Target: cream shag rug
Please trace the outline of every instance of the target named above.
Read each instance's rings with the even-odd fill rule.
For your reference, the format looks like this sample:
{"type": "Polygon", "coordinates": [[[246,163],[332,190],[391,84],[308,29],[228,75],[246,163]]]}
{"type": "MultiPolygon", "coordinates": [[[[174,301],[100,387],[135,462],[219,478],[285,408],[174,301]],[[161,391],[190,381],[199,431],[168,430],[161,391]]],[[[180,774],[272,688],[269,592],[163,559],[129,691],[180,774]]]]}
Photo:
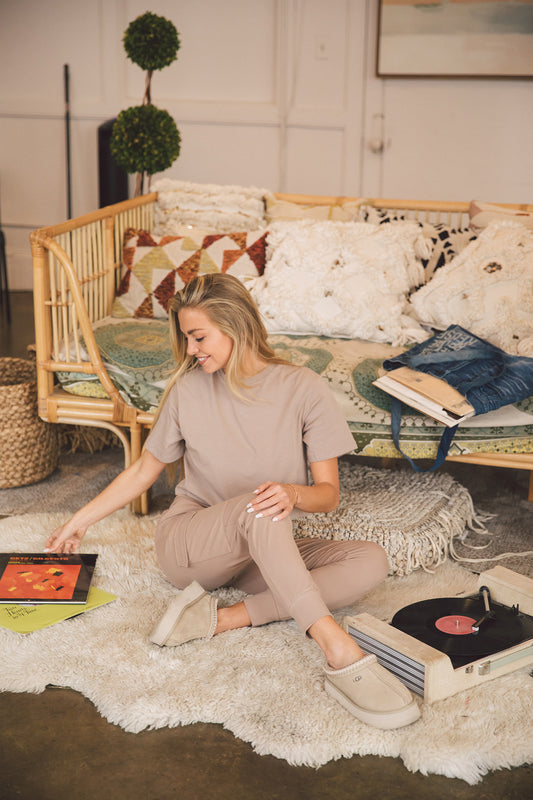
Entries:
{"type": "MultiPolygon", "coordinates": [[[[119,596],[115,602],[54,626],[25,636],[0,628],[0,690],[16,692],[42,692],[47,685],[68,686],[89,698],[104,718],[130,732],[202,722],[219,723],[263,754],[271,754],[292,764],[318,767],[337,758],[370,754],[402,758],[408,770],[457,777],[474,785],[490,770],[520,765],[533,759],[533,682],[526,668],[430,706],[423,705],[421,721],[398,731],[381,731],[360,723],[325,694],[323,687],[323,656],[315,644],[298,631],[293,621],[226,633],[209,641],[192,642],[176,649],[159,648],[149,642],[149,633],[176,591],[162,576],[155,562],[153,542],[154,518],[138,518],[124,510],[93,526],[84,540],[84,551],[100,553],[95,578],[98,586],[119,596]]],[[[405,577],[391,577],[356,606],[336,614],[367,612],[386,620],[403,605],[429,597],[450,596],[475,589],[475,576],[448,560],[432,574],[420,570],[405,577]]],[[[67,519],[64,513],[14,517],[0,521],[0,550],[40,551],[46,534],[67,519]]],[[[217,592],[222,604],[229,604],[243,596],[229,589],[217,592]]]]}

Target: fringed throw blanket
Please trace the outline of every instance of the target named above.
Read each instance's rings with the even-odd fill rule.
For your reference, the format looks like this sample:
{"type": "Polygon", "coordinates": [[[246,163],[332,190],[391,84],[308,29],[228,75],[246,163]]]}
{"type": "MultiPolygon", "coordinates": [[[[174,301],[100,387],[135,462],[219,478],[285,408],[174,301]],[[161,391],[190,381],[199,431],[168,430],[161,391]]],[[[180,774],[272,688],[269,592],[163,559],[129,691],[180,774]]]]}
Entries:
{"type": "Polygon", "coordinates": [[[482,521],[475,514],[471,497],[468,491],[447,474],[414,474],[407,468],[384,470],[344,463],[340,465],[341,496],[339,506],[333,512],[310,515],[294,522],[295,537],[312,537],[340,540],[347,539],[371,540],[380,544],[388,554],[391,574],[405,575],[420,567],[430,569],[443,562],[453,549],[453,539],[464,534],[467,527],[483,529],[482,521]]]}

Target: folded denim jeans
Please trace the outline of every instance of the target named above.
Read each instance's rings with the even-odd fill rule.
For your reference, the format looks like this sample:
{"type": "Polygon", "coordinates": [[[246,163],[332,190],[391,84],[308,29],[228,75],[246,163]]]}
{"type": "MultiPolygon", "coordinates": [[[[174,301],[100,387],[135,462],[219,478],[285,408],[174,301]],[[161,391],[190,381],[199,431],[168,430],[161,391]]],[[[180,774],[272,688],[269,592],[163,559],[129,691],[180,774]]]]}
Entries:
{"type": "MultiPolygon", "coordinates": [[[[526,398],[533,394],[533,358],[510,355],[506,352],[457,325],[452,326],[399,355],[384,361],[382,366],[389,371],[404,366],[441,378],[460,392],[474,408],[476,415],[485,413],[526,398]]],[[[391,429],[395,446],[417,471],[432,471],[438,468],[444,461],[458,426],[447,428],[442,435],[436,460],[428,470],[423,470],[415,464],[411,458],[401,451],[400,442],[401,401],[392,397],[391,416],[391,429]]]]}

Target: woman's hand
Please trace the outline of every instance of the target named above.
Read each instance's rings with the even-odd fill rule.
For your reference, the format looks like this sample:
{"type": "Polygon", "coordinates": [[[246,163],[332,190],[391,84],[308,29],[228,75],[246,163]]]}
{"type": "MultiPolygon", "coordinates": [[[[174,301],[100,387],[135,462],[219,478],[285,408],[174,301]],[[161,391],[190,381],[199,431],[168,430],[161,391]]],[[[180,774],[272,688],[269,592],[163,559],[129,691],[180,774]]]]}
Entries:
{"type": "Polygon", "coordinates": [[[272,517],[273,522],[286,518],[291,512],[298,502],[298,490],[293,484],[282,484],[270,481],[267,481],[256,488],[254,492],[256,498],[249,504],[248,513],[254,513],[260,517],[272,517]]]}
{"type": "Polygon", "coordinates": [[[57,529],[50,535],[46,541],[45,552],[56,553],[76,553],[79,549],[80,543],[88,528],[73,524],[75,523],[71,520],[57,529]]]}
{"type": "Polygon", "coordinates": [[[80,510],[66,523],[51,534],[46,541],[45,552],[62,553],[74,553],[78,551],[81,540],[89,527],[130,502],[151,486],[165,467],[164,463],[155,458],[148,450],[144,450],[139,459],[122,472],[98,495],[80,510]]]}
{"type": "Polygon", "coordinates": [[[272,517],[273,522],[286,518],[295,507],[306,512],[327,512],[336,508],[339,501],[339,480],[337,458],[332,458],[318,462],[310,462],[310,468],[313,481],[312,485],[286,484],[270,481],[264,482],[255,489],[256,498],[249,504],[248,512],[264,517],[272,517]]]}

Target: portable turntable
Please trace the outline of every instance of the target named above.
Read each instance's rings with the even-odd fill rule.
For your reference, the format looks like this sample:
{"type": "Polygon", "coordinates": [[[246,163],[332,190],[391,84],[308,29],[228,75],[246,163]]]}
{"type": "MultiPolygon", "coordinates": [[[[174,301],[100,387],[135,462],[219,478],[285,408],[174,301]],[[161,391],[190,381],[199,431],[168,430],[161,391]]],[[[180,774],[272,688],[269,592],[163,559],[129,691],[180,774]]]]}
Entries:
{"type": "Polygon", "coordinates": [[[533,663],[533,580],[498,565],[479,576],[477,593],[458,597],[433,599],[412,604],[398,611],[389,624],[365,613],[344,618],[344,627],[366,653],[375,653],[379,662],[429,703],[442,699],[533,663]]]}

